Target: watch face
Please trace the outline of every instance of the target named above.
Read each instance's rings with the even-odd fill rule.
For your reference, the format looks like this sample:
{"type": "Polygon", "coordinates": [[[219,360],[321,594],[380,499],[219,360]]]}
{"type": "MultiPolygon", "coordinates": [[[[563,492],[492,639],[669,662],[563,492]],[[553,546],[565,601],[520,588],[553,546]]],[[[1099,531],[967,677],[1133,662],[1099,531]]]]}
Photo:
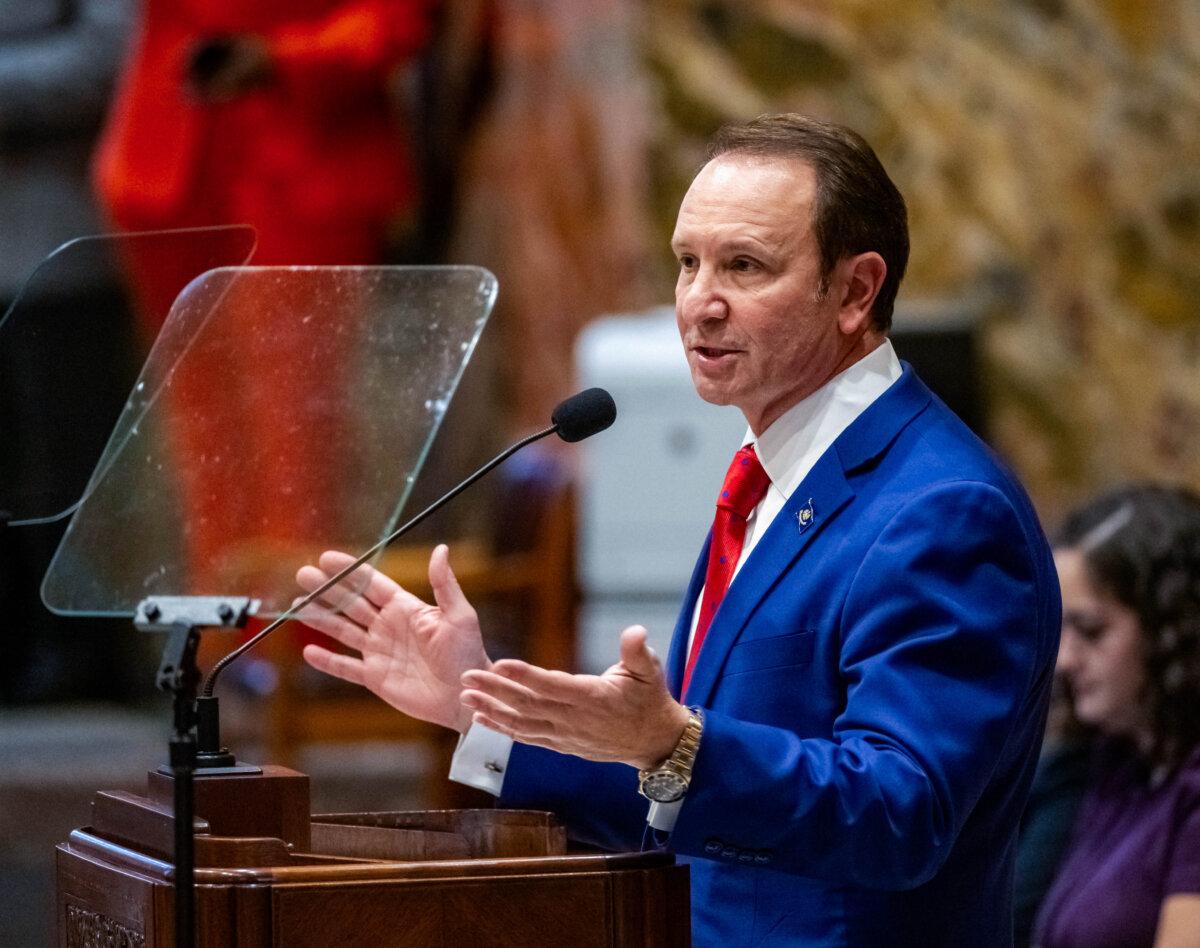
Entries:
{"type": "Polygon", "coordinates": [[[660,771],[646,775],[642,783],[641,790],[644,796],[655,802],[664,803],[674,802],[680,799],[687,790],[688,784],[681,775],[669,771],[660,771]]]}

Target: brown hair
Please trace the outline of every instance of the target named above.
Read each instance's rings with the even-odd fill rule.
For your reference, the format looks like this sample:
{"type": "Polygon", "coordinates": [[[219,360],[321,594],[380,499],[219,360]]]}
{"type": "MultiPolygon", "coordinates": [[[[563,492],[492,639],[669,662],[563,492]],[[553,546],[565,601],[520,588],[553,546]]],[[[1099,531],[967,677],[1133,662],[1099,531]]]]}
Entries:
{"type": "Polygon", "coordinates": [[[1152,765],[1172,769],[1200,745],[1200,497],[1186,489],[1136,483],[1106,493],[1066,517],[1055,546],[1081,552],[1089,579],[1137,616],[1145,651],[1145,683],[1143,697],[1153,733],[1148,755],[1152,765]]]}
{"type": "Polygon", "coordinates": [[[821,255],[823,293],[835,265],[844,257],[871,251],[878,252],[886,263],[886,276],[871,309],[872,327],[883,333],[890,329],[895,298],[907,264],[909,244],[905,201],[868,143],[853,130],[796,113],[764,115],[748,122],[723,126],[716,134],[709,148],[709,160],[732,152],[767,158],[788,158],[805,162],[816,171],[817,195],[812,224],[821,255]]]}

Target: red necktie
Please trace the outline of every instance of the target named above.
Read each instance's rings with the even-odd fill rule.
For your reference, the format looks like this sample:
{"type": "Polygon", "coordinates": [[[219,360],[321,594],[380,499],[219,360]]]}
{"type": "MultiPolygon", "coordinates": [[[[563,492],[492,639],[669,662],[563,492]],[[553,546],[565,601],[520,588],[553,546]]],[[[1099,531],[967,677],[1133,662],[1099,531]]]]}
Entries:
{"type": "Polygon", "coordinates": [[[731,581],[742,550],[748,517],[766,493],[770,480],[755,453],[753,445],[746,445],[738,451],[726,475],[717,504],[700,611],[696,630],[683,677],[682,693],[686,691],[707,631],[731,581]]]}

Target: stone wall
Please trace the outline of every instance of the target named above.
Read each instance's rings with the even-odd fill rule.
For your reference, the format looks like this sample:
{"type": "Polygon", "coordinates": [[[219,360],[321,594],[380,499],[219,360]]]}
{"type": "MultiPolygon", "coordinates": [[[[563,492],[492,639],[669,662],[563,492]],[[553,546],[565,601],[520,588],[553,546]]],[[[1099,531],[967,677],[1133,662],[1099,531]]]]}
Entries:
{"type": "Polygon", "coordinates": [[[1158,477],[1200,486],[1200,92],[1200,6],[1192,0],[1046,0],[877,3],[864,0],[648,0],[642,34],[656,111],[652,191],[658,243],[664,247],[679,198],[703,156],[704,140],[720,122],[778,110],[798,110],[853,126],[872,142],[908,199],[914,251],[902,298],[956,298],[984,304],[983,334],[992,438],[1017,468],[1047,518],[1101,487],[1130,477],[1158,477]]]}
{"type": "Polygon", "coordinates": [[[649,114],[638,50],[634,0],[577,0],[547,3],[540,0],[464,0],[447,8],[458,17],[473,8],[491,12],[492,86],[486,107],[463,157],[459,222],[451,253],[452,260],[488,265],[500,279],[500,292],[483,354],[495,363],[493,390],[502,392],[513,413],[507,425],[521,431],[543,427],[553,406],[572,391],[574,335],[589,318],[657,302],[648,281],[645,161],[649,114]]]}

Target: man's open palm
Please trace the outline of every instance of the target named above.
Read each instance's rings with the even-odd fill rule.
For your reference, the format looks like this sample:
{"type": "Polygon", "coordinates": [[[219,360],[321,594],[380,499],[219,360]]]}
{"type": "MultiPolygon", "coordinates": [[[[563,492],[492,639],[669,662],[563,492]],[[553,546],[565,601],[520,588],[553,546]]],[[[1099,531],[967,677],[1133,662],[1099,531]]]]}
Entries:
{"type": "MultiPolygon", "coordinates": [[[[460,705],[461,675],[471,669],[490,669],[491,663],[485,652],[476,612],[464,596],[449,565],[447,546],[439,545],[430,558],[429,577],[436,605],[427,604],[378,571],[364,565],[299,613],[298,618],[349,648],[354,654],[340,654],[315,644],[304,647],[304,659],[317,670],[367,688],[395,708],[413,717],[465,732],[471,724],[471,712],[460,705]]],[[[354,560],[348,554],[331,551],[321,555],[318,566],[303,566],[296,575],[299,585],[310,593],[354,560]]]]}

